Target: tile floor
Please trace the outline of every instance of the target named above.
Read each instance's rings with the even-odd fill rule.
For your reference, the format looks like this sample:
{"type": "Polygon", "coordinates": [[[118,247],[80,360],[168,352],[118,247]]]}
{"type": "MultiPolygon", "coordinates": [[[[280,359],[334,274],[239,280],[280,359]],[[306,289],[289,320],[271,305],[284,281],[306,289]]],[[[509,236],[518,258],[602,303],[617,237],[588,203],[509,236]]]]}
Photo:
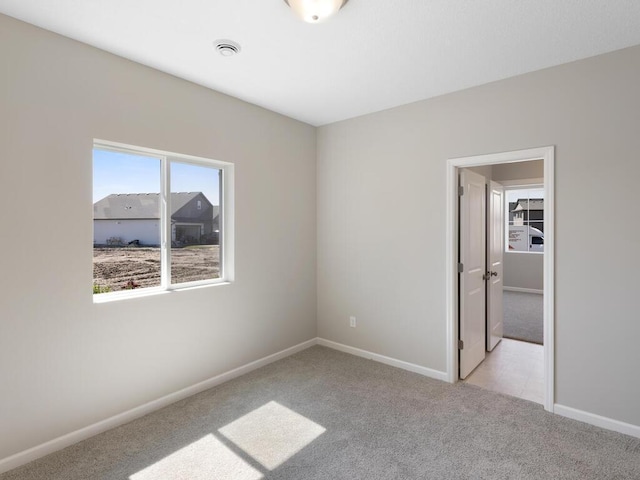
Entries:
{"type": "Polygon", "coordinates": [[[543,404],[544,399],[543,346],[535,344],[513,340],[505,338],[496,346],[492,352],[488,352],[485,359],[472,373],[465,382],[493,391],[510,395],[543,404]]]}

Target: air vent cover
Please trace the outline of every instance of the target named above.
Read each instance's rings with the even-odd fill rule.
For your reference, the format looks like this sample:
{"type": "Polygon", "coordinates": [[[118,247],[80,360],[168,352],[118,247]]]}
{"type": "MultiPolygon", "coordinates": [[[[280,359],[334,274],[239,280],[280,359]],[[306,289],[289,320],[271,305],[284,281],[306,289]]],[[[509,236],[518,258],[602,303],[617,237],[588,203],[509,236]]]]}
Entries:
{"type": "Polygon", "coordinates": [[[223,56],[232,56],[238,54],[241,50],[240,45],[230,40],[216,40],[214,43],[215,48],[218,53],[223,56]]]}

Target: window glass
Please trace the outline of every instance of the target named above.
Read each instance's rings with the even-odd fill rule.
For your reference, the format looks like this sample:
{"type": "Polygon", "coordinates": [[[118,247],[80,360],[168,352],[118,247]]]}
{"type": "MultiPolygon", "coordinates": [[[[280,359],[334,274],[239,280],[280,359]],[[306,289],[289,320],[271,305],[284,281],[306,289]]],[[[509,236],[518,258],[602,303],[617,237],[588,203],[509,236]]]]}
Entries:
{"type": "Polygon", "coordinates": [[[506,189],[506,215],[507,223],[506,227],[507,233],[506,251],[513,252],[543,252],[544,248],[544,189],[540,187],[533,188],[506,189]]]}
{"type": "Polygon", "coordinates": [[[220,189],[221,169],[181,162],[171,161],[171,269],[171,284],[220,278],[220,189]]]}
{"type": "Polygon", "coordinates": [[[102,293],[159,286],[161,282],[160,249],[161,229],[159,195],[161,178],[160,159],[141,155],[93,149],[93,200],[94,204],[93,229],[93,293],[102,293]]]}

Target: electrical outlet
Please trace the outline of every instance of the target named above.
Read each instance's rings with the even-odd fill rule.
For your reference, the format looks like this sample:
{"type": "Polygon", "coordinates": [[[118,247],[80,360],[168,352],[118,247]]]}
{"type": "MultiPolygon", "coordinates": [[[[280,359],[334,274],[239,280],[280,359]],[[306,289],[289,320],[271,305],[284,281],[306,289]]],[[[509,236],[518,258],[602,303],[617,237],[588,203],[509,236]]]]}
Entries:
{"type": "Polygon", "coordinates": [[[354,316],[350,316],[349,320],[350,322],[350,327],[355,328],[356,326],[356,317],[354,316]]]}

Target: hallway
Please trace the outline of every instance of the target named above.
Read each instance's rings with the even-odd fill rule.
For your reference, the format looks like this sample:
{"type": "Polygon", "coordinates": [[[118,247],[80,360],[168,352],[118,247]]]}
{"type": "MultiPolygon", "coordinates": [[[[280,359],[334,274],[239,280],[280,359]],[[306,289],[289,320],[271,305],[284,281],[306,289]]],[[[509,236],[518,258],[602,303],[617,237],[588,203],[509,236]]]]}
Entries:
{"type": "Polygon", "coordinates": [[[521,398],[542,404],[544,399],[544,365],[543,346],[504,338],[491,352],[487,352],[486,358],[464,382],[493,391],[521,398]]]}

